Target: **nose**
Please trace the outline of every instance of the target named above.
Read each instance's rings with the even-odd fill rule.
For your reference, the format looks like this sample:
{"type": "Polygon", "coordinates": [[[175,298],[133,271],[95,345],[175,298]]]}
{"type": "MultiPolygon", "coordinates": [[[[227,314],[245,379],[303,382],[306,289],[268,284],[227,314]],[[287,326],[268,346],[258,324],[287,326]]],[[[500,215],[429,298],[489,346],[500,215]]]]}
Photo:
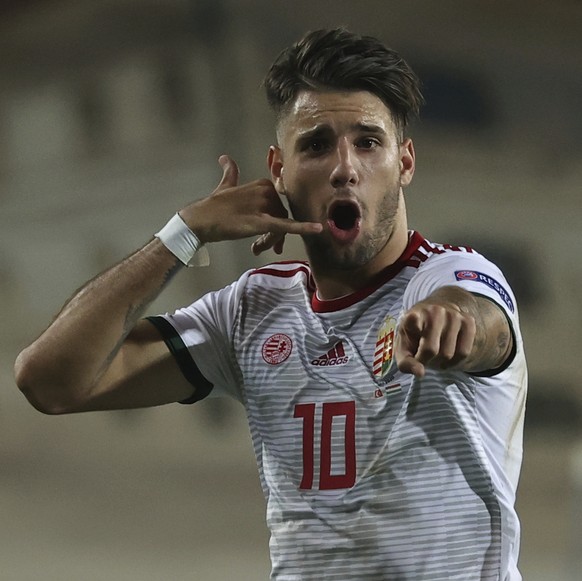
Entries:
{"type": "Polygon", "coordinates": [[[355,165],[356,161],[354,152],[349,141],[344,138],[338,142],[336,151],[335,164],[330,175],[330,183],[335,188],[344,186],[349,184],[354,185],[358,183],[358,174],[355,165]]]}

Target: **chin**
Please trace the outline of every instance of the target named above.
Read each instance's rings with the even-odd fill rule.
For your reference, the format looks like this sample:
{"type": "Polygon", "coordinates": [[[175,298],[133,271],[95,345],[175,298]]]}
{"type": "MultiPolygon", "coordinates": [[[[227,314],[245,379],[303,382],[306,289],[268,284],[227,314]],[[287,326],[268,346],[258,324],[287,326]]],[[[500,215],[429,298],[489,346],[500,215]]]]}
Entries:
{"type": "Polygon", "coordinates": [[[339,245],[332,239],[327,239],[315,238],[310,245],[306,242],[307,252],[311,264],[316,267],[322,270],[330,270],[347,271],[356,270],[363,267],[376,257],[381,248],[376,248],[365,240],[357,240],[348,245],[339,245]]]}

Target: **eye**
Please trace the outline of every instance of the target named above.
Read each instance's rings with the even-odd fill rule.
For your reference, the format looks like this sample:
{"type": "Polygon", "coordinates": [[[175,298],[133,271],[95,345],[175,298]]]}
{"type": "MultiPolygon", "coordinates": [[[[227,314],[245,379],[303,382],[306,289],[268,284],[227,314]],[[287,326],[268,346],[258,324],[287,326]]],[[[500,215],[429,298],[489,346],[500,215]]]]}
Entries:
{"type": "Polygon", "coordinates": [[[312,139],[306,142],[303,149],[308,152],[316,154],[326,151],[329,145],[327,141],[323,139],[312,139]]]}
{"type": "Polygon", "coordinates": [[[356,144],[357,147],[363,149],[374,149],[380,145],[380,141],[376,138],[370,137],[364,137],[359,140],[356,144]]]}

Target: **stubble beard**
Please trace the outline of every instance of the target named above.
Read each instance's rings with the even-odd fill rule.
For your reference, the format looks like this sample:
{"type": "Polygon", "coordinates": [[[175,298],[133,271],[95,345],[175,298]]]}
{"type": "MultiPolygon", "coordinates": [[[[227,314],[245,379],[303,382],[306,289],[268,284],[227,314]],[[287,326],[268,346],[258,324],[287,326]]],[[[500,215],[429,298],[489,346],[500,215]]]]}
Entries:
{"type": "Polygon", "coordinates": [[[364,207],[362,213],[362,226],[364,230],[353,244],[340,245],[328,231],[318,235],[304,236],[303,239],[309,260],[312,266],[321,270],[353,271],[365,266],[381,252],[389,241],[393,233],[399,208],[400,192],[400,181],[394,189],[387,192],[379,206],[377,219],[373,225],[367,224],[367,215],[369,211],[364,207]]]}

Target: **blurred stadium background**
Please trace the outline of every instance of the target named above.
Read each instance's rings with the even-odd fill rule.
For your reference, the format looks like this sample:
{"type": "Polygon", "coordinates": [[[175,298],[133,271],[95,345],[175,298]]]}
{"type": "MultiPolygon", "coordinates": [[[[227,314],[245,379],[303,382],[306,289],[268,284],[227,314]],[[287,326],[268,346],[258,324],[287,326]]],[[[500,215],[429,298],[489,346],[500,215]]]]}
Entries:
{"type": "MultiPolygon", "coordinates": [[[[278,51],[309,29],[339,25],[377,36],[401,52],[423,78],[428,105],[413,129],[419,165],[408,199],[412,226],[433,240],[473,245],[503,266],[518,295],[531,375],[523,468],[518,504],[523,526],[521,567],[526,581],[573,581],[582,578],[582,367],[579,360],[582,343],[582,201],[582,3],[578,0],[453,1],[213,0],[0,0],[0,579],[8,581],[262,580],[268,577],[269,565],[263,503],[243,411],[229,402],[207,401],[197,406],[48,418],[33,410],[15,388],[11,370],[16,353],[46,326],[67,297],[90,277],[143,244],[179,207],[213,189],[221,173],[216,158],[226,151],[240,163],[243,181],[266,175],[265,153],[273,138],[272,121],[260,88],[261,78],[278,51]]],[[[271,257],[253,258],[246,241],[213,245],[211,268],[183,272],[150,311],[172,310],[271,257]]],[[[299,242],[288,240],[286,256],[303,256],[299,242]]]]}

